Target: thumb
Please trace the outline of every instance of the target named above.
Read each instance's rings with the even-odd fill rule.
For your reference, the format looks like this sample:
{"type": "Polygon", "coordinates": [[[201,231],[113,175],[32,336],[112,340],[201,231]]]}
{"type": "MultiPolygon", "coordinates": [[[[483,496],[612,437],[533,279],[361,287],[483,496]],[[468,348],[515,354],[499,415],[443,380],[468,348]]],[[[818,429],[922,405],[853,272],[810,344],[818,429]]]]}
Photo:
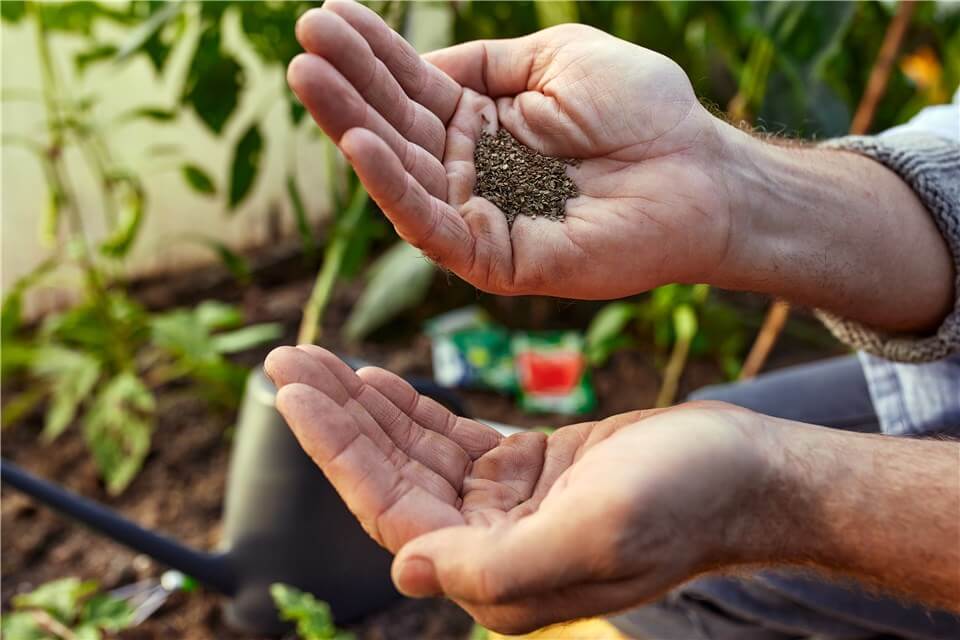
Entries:
{"type": "MultiPolygon", "coordinates": [[[[581,582],[611,579],[618,567],[613,560],[608,536],[599,531],[594,535],[585,536],[582,528],[572,521],[570,507],[542,511],[516,522],[505,521],[493,526],[459,526],[440,529],[413,539],[400,550],[393,563],[392,572],[394,583],[401,592],[411,597],[424,597],[442,594],[456,600],[477,604],[497,604],[547,592],[581,582]]],[[[590,518],[594,523],[604,520],[590,518]]]]}
{"type": "Polygon", "coordinates": [[[494,40],[478,40],[453,46],[428,53],[423,56],[425,60],[444,72],[460,85],[491,97],[515,95],[527,90],[530,78],[529,72],[540,47],[539,32],[524,37],[494,40]]]}

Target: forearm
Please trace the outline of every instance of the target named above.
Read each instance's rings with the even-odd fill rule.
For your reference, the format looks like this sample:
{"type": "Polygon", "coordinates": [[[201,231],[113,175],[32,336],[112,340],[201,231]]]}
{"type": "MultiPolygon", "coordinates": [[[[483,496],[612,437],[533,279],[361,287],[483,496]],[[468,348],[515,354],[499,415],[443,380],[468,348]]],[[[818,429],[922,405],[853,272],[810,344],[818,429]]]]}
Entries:
{"type": "Polygon", "coordinates": [[[759,507],[751,542],[742,545],[746,561],[809,565],[850,576],[918,601],[960,611],[960,443],[943,441],[906,439],[849,433],[768,418],[771,473],[767,479],[769,501],[759,507]]]}
{"type": "Polygon", "coordinates": [[[890,332],[924,332],[935,328],[953,306],[954,273],[949,249],[930,215],[913,192],[896,174],[877,162],[855,153],[771,144],[724,124],[720,124],[724,150],[721,161],[728,190],[732,225],[730,251],[711,283],[727,288],[765,293],[828,311],[890,332]]]}

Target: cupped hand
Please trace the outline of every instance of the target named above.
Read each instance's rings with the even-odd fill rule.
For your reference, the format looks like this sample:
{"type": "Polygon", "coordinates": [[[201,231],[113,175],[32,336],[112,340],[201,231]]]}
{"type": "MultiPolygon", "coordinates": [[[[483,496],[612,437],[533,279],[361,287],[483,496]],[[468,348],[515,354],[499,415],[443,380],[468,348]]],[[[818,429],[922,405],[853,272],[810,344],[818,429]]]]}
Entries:
{"type": "Polygon", "coordinates": [[[456,416],[391,373],[373,367],[354,372],[331,353],[317,346],[281,347],[269,355],[265,367],[278,388],[277,405],[307,453],[318,464],[369,534],[397,556],[392,571],[397,588],[411,596],[445,595],[457,601],[484,626],[512,634],[563,620],[619,610],[655,597],[698,572],[738,560],[731,540],[741,540],[749,526],[751,497],[762,491],[767,459],[758,450],[757,414],[718,403],[685,404],[673,409],[629,413],[598,422],[569,425],[550,434],[531,432],[504,437],[486,425],[456,416]]]}
{"type": "Polygon", "coordinates": [[[296,34],[307,52],[290,64],[288,82],[327,134],[338,144],[373,197],[404,239],[478,288],[500,294],[539,294],[586,299],[613,298],[632,294],[669,282],[707,281],[723,264],[729,248],[731,221],[721,166],[722,144],[715,119],[699,104],[683,71],[669,59],[586,26],[565,24],[517,39],[476,41],[420,56],[370,10],[351,2],[333,0],[301,17],[296,34]],[[582,163],[567,170],[582,194],[567,202],[565,222],[519,216],[510,229],[498,207],[472,193],[475,185],[474,148],[482,129],[493,131],[502,126],[523,143],[551,156],[579,158],[582,163]]]}

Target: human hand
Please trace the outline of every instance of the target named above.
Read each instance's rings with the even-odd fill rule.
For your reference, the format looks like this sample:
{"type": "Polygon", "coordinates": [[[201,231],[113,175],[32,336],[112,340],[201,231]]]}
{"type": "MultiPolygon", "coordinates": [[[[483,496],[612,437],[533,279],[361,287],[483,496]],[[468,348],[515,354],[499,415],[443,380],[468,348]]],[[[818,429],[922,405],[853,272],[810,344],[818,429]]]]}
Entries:
{"type": "Polygon", "coordinates": [[[478,288],[500,294],[541,294],[584,299],[620,298],[669,282],[705,281],[719,269],[727,252],[730,228],[727,199],[717,159],[722,149],[715,119],[700,105],[682,68],[663,56],[582,25],[563,25],[517,39],[472,42],[429,54],[423,59],[370,10],[351,2],[333,0],[301,17],[296,34],[308,53],[292,61],[288,75],[291,87],[354,166],[362,182],[404,239],[478,288]],[[564,223],[519,216],[509,229],[503,214],[489,201],[472,195],[476,178],[472,152],[482,129],[495,130],[502,125],[523,143],[551,156],[580,158],[581,164],[567,169],[582,195],[568,201],[564,223]]]}
{"type": "Polygon", "coordinates": [[[743,548],[760,560],[764,537],[753,530],[770,473],[759,415],[719,403],[695,403],[670,409],[628,413],[602,421],[562,427],[549,436],[535,431],[505,438],[488,426],[454,415],[389,372],[371,367],[354,372],[328,351],[315,346],[281,347],[269,355],[265,369],[278,387],[277,405],[305,450],[320,467],[371,536],[396,555],[393,578],[401,592],[414,596],[445,595],[455,600],[487,628],[514,634],[559,621],[621,609],[658,596],[674,585],[708,569],[738,562],[743,548]]]}

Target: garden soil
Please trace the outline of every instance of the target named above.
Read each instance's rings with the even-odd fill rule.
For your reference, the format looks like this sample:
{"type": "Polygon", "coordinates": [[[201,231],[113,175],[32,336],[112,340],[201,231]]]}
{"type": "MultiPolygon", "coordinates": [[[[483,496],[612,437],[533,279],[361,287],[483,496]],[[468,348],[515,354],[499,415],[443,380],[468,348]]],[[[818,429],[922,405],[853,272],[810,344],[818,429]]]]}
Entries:
{"type": "MultiPolygon", "coordinates": [[[[125,493],[115,498],[107,495],[98,479],[78,428],[71,428],[51,447],[39,443],[42,415],[33,415],[1,432],[3,454],[32,472],[106,504],[133,520],[201,549],[215,549],[221,534],[222,506],[233,416],[212,412],[188,385],[165,387],[158,392],[158,420],[151,453],[143,469],[125,493]]],[[[107,590],[162,573],[163,567],[61,517],[12,490],[3,487],[0,509],[2,532],[2,604],[6,611],[13,596],[52,579],[69,576],[98,580],[107,590]]],[[[514,328],[545,329],[584,327],[600,305],[539,298],[478,298],[476,291],[460,282],[438,278],[429,304],[353,349],[335,342],[325,345],[407,374],[429,375],[429,341],[418,332],[424,320],[443,311],[478,302],[503,324],[514,328]]],[[[280,321],[286,327],[285,343],[293,342],[300,308],[311,290],[310,272],[295,259],[273,258],[258,270],[255,284],[242,290],[231,286],[219,269],[199,270],[188,277],[170,278],[139,284],[138,297],[151,307],[189,305],[211,296],[242,305],[249,321],[280,321]]],[[[404,601],[349,628],[362,640],[452,640],[468,637],[473,622],[457,607],[443,600],[404,601]]],[[[118,636],[127,640],[251,638],[225,627],[218,595],[201,590],[191,594],[175,594],[149,621],[118,636]]],[[[600,402],[596,417],[652,405],[659,382],[653,354],[636,351],[618,354],[593,376],[600,402]]],[[[528,427],[562,424],[561,418],[524,415],[509,400],[493,393],[465,393],[469,409],[477,416],[528,427]]],[[[357,286],[340,288],[325,320],[324,336],[334,336],[360,292],[357,286]]],[[[824,354],[787,338],[779,343],[771,367],[812,359],[824,354]]],[[[694,361],[684,375],[682,393],[720,379],[719,368],[710,362],[694,361]]],[[[240,355],[240,362],[256,367],[269,349],[265,348],[240,355]]],[[[763,302],[757,300],[755,314],[761,317],[763,302]]],[[[10,398],[17,388],[6,388],[3,396],[10,398]]]]}

